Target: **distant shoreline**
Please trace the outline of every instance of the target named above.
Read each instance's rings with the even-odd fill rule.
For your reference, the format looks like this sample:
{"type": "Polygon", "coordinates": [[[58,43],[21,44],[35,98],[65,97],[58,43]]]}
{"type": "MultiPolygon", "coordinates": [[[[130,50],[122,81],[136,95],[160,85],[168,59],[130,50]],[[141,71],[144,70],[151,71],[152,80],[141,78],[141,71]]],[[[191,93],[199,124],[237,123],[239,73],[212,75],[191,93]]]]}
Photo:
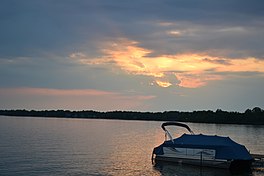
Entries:
{"type": "Polygon", "coordinates": [[[223,111],[219,109],[215,111],[209,111],[211,110],[203,111],[183,112],[175,111],[153,112],[146,112],[124,111],[119,111],[101,112],[89,110],[87,111],[80,111],[58,110],[43,110],[39,111],[33,110],[0,110],[0,115],[7,116],[17,116],[40,117],[67,118],[95,119],[106,119],[129,120],[133,120],[156,121],[178,121],[183,122],[202,123],[225,124],[234,124],[257,125],[264,125],[264,110],[258,107],[251,109],[247,109],[244,113],[236,112],[231,112],[223,111]]]}

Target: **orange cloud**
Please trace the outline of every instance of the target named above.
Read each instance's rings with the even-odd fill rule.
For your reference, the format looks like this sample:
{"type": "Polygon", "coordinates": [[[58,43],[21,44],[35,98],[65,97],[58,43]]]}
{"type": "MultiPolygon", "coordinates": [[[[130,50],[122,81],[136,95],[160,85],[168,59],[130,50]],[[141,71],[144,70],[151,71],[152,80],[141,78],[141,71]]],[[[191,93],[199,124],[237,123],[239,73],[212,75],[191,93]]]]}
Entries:
{"type": "Polygon", "coordinates": [[[180,80],[179,86],[189,88],[195,88],[199,87],[204,86],[206,85],[208,81],[216,80],[220,80],[223,79],[222,76],[209,74],[206,74],[202,72],[191,72],[189,73],[180,73],[176,74],[177,79],[180,80]]]}
{"type": "Polygon", "coordinates": [[[173,36],[177,37],[181,36],[182,33],[180,31],[174,30],[170,30],[172,31],[167,31],[167,34],[173,36]]]}
{"type": "Polygon", "coordinates": [[[161,87],[168,87],[172,85],[170,82],[168,82],[156,80],[156,83],[161,87]]]}
{"type": "MultiPolygon", "coordinates": [[[[94,65],[99,65],[107,67],[112,66],[116,66],[129,74],[144,75],[153,77],[154,81],[161,87],[168,87],[175,84],[169,79],[167,77],[167,73],[173,73],[178,81],[177,85],[183,87],[194,88],[203,86],[212,80],[220,80],[226,78],[216,73],[223,72],[246,72],[251,71],[264,73],[264,62],[255,58],[238,58],[234,59],[211,56],[205,53],[187,53],[171,55],[162,55],[154,57],[147,56],[153,51],[138,46],[137,42],[122,38],[114,42],[107,42],[101,47],[105,48],[102,50],[103,56],[98,58],[92,58],[82,53],[74,53],[69,56],[74,59],[83,64],[94,65]],[[208,72],[208,70],[214,70],[214,72],[208,72]]],[[[178,31],[171,31],[174,33],[178,35],[178,31]]]]}

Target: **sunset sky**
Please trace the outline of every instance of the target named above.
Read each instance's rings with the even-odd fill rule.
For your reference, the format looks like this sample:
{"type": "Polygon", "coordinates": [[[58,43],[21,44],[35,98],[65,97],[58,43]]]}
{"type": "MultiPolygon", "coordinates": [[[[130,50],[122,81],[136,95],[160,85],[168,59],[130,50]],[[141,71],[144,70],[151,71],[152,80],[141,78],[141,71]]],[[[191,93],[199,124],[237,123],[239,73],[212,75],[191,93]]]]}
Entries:
{"type": "Polygon", "coordinates": [[[249,108],[259,107],[264,109],[264,1],[256,0],[143,0],[136,1],[122,0],[1,0],[0,11],[0,109],[26,109],[31,110],[56,109],[109,111],[116,110],[149,111],[175,111],[214,110],[218,109],[243,112],[249,108]]]}

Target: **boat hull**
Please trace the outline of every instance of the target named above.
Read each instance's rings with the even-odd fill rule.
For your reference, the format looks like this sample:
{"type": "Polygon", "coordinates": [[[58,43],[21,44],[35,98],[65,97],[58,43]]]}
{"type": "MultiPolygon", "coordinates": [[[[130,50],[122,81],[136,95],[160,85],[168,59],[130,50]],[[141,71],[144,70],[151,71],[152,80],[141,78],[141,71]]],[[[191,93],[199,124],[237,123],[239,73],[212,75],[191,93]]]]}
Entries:
{"type": "Polygon", "coordinates": [[[197,166],[208,167],[221,168],[225,169],[229,169],[231,164],[231,161],[219,160],[212,160],[204,159],[202,160],[198,159],[184,158],[174,157],[160,156],[156,156],[155,159],[156,162],[161,161],[173,162],[181,164],[187,164],[197,166]]]}
{"type": "Polygon", "coordinates": [[[223,160],[206,160],[208,159],[203,160],[186,158],[183,158],[163,156],[156,155],[155,157],[155,161],[156,163],[161,161],[178,163],[179,164],[184,164],[196,166],[205,167],[209,167],[225,169],[229,169],[233,171],[237,171],[241,170],[245,171],[246,170],[250,170],[253,161],[251,160],[235,160],[231,161],[223,160]]]}
{"type": "Polygon", "coordinates": [[[227,169],[234,170],[242,170],[240,169],[246,170],[250,169],[252,161],[253,160],[234,160],[216,159],[215,157],[216,151],[211,149],[207,149],[187,148],[181,148],[167,147],[163,147],[163,154],[155,154],[155,162],[160,161],[173,162],[181,164],[186,164],[205,167],[210,167],[227,169]]]}

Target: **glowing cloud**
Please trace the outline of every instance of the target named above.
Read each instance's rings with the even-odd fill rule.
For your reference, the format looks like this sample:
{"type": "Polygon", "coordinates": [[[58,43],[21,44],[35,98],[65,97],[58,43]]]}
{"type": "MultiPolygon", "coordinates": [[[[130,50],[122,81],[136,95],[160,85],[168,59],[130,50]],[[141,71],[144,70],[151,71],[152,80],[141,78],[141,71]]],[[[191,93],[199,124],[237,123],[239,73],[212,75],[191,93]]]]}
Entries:
{"type": "Polygon", "coordinates": [[[156,83],[161,87],[168,87],[172,85],[170,82],[167,82],[156,80],[156,83]]]}
{"type": "Polygon", "coordinates": [[[179,31],[174,31],[176,30],[172,31],[167,31],[167,34],[173,36],[177,37],[181,35],[181,32],[179,31]]]}
{"type": "MultiPolygon", "coordinates": [[[[102,46],[103,50],[102,49],[103,56],[99,58],[92,58],[82,53],[73,53],[69,56],[73,59],[78,61],[79,63],[91,65],[99,65],[107,67],[112,66],[110,67],[116,66],[129,74],[144,75],[153,77],[154,81],[159,87],[168,87],[173,85],[177,85],[182,87],[193,88],[204,86],[210,81],[217,80],[226,79],[221,72],[259,72],[264,73],[264,61],[253,58],[238,58],[234,59],[211,56],[205,53],[187,53],[171,55],[164,55],[153,57],[148,56],[152,51],[138,46],[139,43],[135,41],[131,41],[127,39],[121,38],[114,42],[107,42],[102,46]],[[168,73],[173,74],[174,78],[178,80],[176,84],[172,82],[171,77],[168,79],[168,73]]],[[[171,31],[173,35],[180,34],[176,31],[171,31]]]]}
{"type": "Polygon", "coordinates": [[[189,73],[180,73],[176,74],[177,79],[180,80],[179,86],[189,88],[195,88],[199,87],[204,86],[206,85],[208,81],[213,80],[219,80],[223,79],[222,76],[210,74],[206,74],[202,72],[191,72],[189,73]]]}

